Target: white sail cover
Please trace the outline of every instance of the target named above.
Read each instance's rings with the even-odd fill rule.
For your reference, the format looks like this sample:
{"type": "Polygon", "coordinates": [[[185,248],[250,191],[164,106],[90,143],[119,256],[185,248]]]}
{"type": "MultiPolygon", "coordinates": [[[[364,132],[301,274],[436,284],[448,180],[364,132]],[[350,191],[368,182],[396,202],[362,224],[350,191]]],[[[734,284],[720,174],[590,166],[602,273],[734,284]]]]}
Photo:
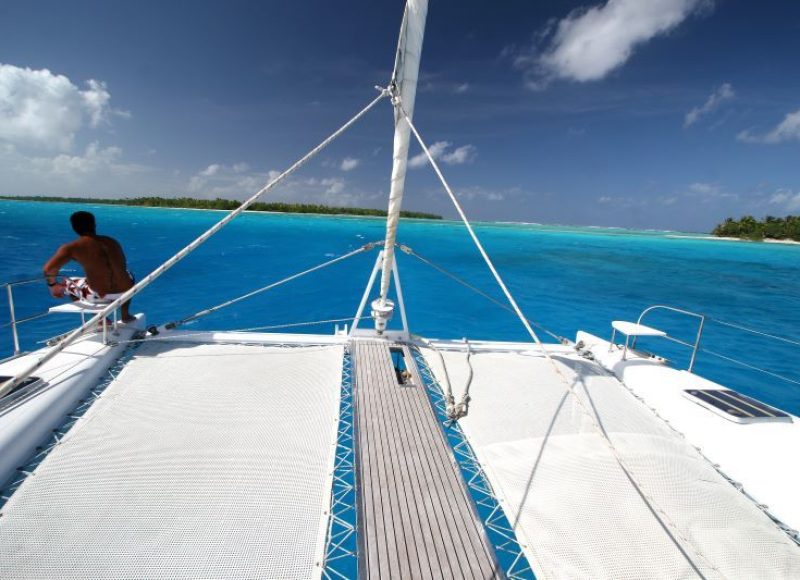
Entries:
{"type": "MultiPolygon", "coordinates": [[[[428,0],[408,0],[400,33],[393,77],[393,83],[396,87],[403,106],[410,119],[413,117],[421,54],[428,4],[428,0]]],[[[410,135],[410,127],[401,114],[395,109],[395,129],[393,149],[393,164],[390,188],[384,258],[382,271],[380,296],[382,300],[386,299],[391,277],[391,270],[394,260],[394,246],[404,190],[410,135]]]]}

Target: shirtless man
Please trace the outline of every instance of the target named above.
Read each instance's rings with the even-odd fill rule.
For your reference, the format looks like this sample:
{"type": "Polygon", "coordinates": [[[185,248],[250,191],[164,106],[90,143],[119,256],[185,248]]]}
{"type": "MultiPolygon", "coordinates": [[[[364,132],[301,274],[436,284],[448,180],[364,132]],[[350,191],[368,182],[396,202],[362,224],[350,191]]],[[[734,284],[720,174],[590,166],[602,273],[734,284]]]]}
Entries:
{"type": "MultiPolygon", "coordinates": [[[[134,285],[133,276],[126,270],[126,259],[120,244],[111,237],[97,235],[94,215],[88,212],[80,211],[71,215],[70,220],[73,230],[79,235],[78,239],[62,245],[44,266],[44,272],[51,295],[58,298],[68,296],[73,300],[81,300],[88,302],[100,301],[108,294],[122,293],[134,285]],[[65,278],[61,281],[57,279],[60,268],[72,260],[78,262],[86,273],[86,278],[65,278]]],[[[129,311],[130,302],[126,302],[121,307],[122,320],[126,322],[134,320],[129,311]]]]}

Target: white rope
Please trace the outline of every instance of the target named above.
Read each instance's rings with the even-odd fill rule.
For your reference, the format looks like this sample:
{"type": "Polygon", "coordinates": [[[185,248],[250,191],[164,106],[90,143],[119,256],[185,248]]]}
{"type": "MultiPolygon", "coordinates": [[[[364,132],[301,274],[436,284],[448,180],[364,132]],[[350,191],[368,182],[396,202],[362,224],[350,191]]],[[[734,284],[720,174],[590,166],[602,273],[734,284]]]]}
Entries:
{"type": "Polygon", "coordinates": [[[398,98],[394,97],[393,102],[405,119],[435,171],[456,209],[477,248],[498,284],[528,333],[539,347],[544,350],[543,345],[524,315],[502,279],[477,236],[452,190],[443,175],[436,161],[405,111],[398,98]]]}
{"type": "Polygon", "coordinates": [[[461,399],[458,403],[456,403],[444,358],[440,351],[430,340],[418,335],[412,335],[413,339],[423,344],[436,353],[439,359],[444,376],[444,383],[445,413],[449,420],[456,421],[468,415],[470,398],[469,391],[473,378],[473,368],[470,361],[471,355],[471,348],[467,338],[463,339],[467,349],[466,363],[469,369],[469,373],[461,399]]]}
{"type": "Polygon", "coordinates": [[[39,368],[68,346],[85,331],[110,314],[122,304],[128,301],[194,250],[223,227],[242,213],[263,194],[269,191],[315,156],[356,122],[380,101],[388,95],[388,91],[382,90],[380,94],[352,118],[303,157],[245,201],[242,205],[225,216],[205,232],[120,296],[47,352],[35,362],[11,379],[0,385],[0,397],[12,390],[39,368]]]}
{"type": "Polygon", "coordinates": [[[705,577],[675,537],[680,539],[694,554],[698,558],[705,562],[718,576],[724,577],[718,569],[693,544],[679,529],[664,510],[658,507],[651,495],[646,492],[646,488],[633,476],[633,471],[629,469],[607,433],[600,423],[596,412],[592,413],[559,368],[536,334],[533,330],[497,271],[474,231],[457,199],[442,173],[438,165],[418,131],[404,110],[398,97],[393,97],[393,104],[402,114],[454,205],[477,248],[521,322],[552,367],[566,389],[574,398],[583,412],[597,431],[620,467],[627,476],[631,483],[670,536],[678,549],[700,578],[705,577]],[[667,531],[667,525],[672,531],[667,531]]]}
{"type": "Polygon", "coordinates": [[[449,418],[454,421],[459,419],[468,415],[469,405],[471,398],[469,394],[474,375],[474,371],[470,360],[472,354],[470,345],[468,340],[465,337],[463,340],[466,346],[467,351],[466,356],[466,362],[468,369],[468,375],[462,396],[460,401],[456,404],[454,398],[451,402],[451,405],[447,412],[449,418]]]}
{"type": "Polygon", "coordinates": [[[351,257],[370,250],[383,243],[383,241],[369,243],[357,249],[313,267],[287,277],[283,279],[247,293],[238,297],[201,311],[180,320],[168,323],[163,326],[167,329],[172,329],[189,322],[195,320],[224,308],[232,305],[282,285],[306,275],[337,263],[351,257]]]}
{"type": "Polygon", "coordinates": [[[439,359],[444,374],[445,394],[446,402],[454,401],[451,385],[445,362],[440,350],[429,340],[421,336],[411,334],[412,338],[422,343],[435,352],[439,359]]]}

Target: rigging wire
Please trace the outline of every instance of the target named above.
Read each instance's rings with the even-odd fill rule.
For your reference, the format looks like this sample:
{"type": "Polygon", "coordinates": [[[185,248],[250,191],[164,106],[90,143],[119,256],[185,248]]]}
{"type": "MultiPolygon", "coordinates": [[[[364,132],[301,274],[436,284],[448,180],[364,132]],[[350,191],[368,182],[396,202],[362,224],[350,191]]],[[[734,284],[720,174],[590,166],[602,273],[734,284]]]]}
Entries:
{"type": "MultiPolygon", "coordinates": [[[[509,312],[514,313],[512,308],[481,290],[463,279],[419,254],[414,250],[408,246],[401,244],[396,244],[399,249],[408,255],[412,256],[460,284],[473,291],[503,309],[509,312]]],[[[562,344],[569,344],[571,341],[564,337],[560,336],[534,321],[528,319],[529,323],[541,330],[557,341],[562,344]]]]}
{"type": "Polygon", "coordinates": [[[706,320],[714,322],[718,324],[754,334],[766,337],[797,346],[800,346],[800,341],[787,338],[760,331],[735,323],[728,322],[713,318],[706,318],[706,320]]]}
{"type": "Polygon", "coordinates": [[[210,228],[173,256],[96,314],[25,369],[0,385],[0,397],[11,391],[34,372],[68,346],[83,333],[133,297],[184,258],[231,221],[242,213],[262,195],[267,192],[310,160],[348,129],[384,98],[389,95],[389,91],[383,88],[379,95],[353,117],[286,170],[273,179],[234,210],[226,215],[210,228]]]}
{"type": "Polygon", "coordinates": [[[46,316],[51,313],[49,311],[45,311],[25,318],[15,320],[14,322],[8,322],[0,325],[0,329],[2,329],[16,325],[19,325],[23,323],[28,322],[42,318],[46,316]]]}
{"type": "Polygon", "coordinates": [[[391,101],[405,119],[432,166],[439,179],[453,203],[470,236],[491,272],[513,309],[536,344],[544,351],[543,344],[523,314],[516,301],[508,289],[474,231],[455,195],[444,177],[436,161],[403,107],[398,95],[394,94],[391,101]]]}
{"type": "Polygon", "coordinates": [[[800,381],[782,375],[750,364],[727,356],[705,348],[700,348],[701,351],[724,360],[734,363],[751,370],[757,371],[793,384],[800,385],[800,381]]]}
{"type": "Polygon", "coordinates": [[[292,275],[247,293],[191,315],[180,320],[167,323],[163,327],[169,330],[198,319],[202,317],[277,287],[311,273],[320,270],[354,256],[370,250],[382,244],[382,241],[368,243],[352,251],[322,263],[318,265],[292,275]]]}

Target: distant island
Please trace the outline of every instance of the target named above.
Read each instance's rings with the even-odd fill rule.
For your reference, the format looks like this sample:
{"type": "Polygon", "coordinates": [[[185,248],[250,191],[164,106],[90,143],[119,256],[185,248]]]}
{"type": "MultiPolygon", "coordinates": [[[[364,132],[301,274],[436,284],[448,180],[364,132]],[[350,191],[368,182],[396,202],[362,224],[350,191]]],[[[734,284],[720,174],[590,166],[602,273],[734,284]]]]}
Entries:
{"type": "MultiPolygon", "coordinates": [[[[218,198],[212,200],[183,197],[176,198],[148,197],[113,199],[104,199],[69,197],[38,196],[34,197],[18,196],[0,196],[0,199],[23,201],[59,202],[149,207],[222,210],[234,210],[242,204],[238,201],[218,198]]],[[[255,202],[246,211],[315,214],[370,216],[386,217],[386,210],[346,207],[337,207],[315,204],[269,203],[255,202]]],[[[442,216],[423,212],[401,211],[400,216],[406,218],[440,220],[442,216]]]]}
{"type": "Polygon", "coordinates": [[[768,216],[762,220],[758,220],[752,216],[745,216],[738,220],[727,218],[723,223],[716,226],[712,232],[713,235],[723,237],[733,237],[751,240],[763,240],[767,239],[800,241],[800,216],[790,215],[784,218],[768,216]]]}

